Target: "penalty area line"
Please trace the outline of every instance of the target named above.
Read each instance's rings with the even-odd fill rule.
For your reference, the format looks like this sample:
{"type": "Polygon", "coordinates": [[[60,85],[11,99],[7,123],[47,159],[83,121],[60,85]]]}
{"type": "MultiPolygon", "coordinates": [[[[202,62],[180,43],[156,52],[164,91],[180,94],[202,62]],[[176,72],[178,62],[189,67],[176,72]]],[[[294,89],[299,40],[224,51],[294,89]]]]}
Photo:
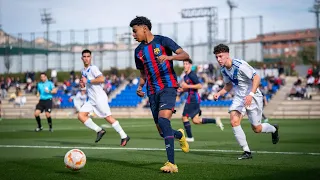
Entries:
{"type": "MultiPolygon", "coordinates": [[[[43,149],[73,149],[92,150],[119,150],[138,151],[165,151],[165,149],[159,148],[133,148],[113,147],[92,147],[86,146],[88,147],[72,146],[40,146],[20,145],[0,145],[0,148],[24,148],[43,149]]],[[[284,152],[264,151],[252,151],[252,153],[261,154],[274,154],[293,155],[307,155],[320,156],[320,153],[308,152],[284,152]]],[[[190,152],[213,152],[232,153],[240,153],[244,151],[232,150],[228,150],[208,149],[190,149],[190,152]]],[[[175,151],[181,151],[181,149],[175,149],[175,151]]]]}

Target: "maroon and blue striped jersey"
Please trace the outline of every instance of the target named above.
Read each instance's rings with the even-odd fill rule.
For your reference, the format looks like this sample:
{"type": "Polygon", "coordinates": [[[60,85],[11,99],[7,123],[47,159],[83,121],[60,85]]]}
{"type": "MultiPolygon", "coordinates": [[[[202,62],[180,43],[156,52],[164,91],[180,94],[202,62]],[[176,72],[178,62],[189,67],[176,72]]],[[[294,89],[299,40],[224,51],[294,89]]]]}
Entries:
{"type": "Polygon", "coordinates": [[[177,88],[178,84],[176,74],[173,67],[173,61],[169,61],[167,60],[161,63],[156,59],[162,55],[172,56],[172,52],[177,52],[175,51],[182,47],[178,45],[171,39],[165,36],[155,35],[153,40],[149,43],[143,43],[145,42],[140,43],[138,47],[135,50],[135,58],[136,68],[144,71],[146,75],[148,95],[154,94],[160,91],[165,88],[172,87],[177,88]]]}
{"type": "MultiPolygon", "coordinates": [[[[198,93],[198,89],[193,89],[189,88],[188,91],[188,95],[186,103],[190,104],[191,103],[200,103],[201,100],[199,95],[198,93]]],[[[184,78],[184,82],[189,85],[195,85],[200,83],[198,78],[195,72],[193,71],[189,72],[191,73],[185,75],[184,78]]]]}

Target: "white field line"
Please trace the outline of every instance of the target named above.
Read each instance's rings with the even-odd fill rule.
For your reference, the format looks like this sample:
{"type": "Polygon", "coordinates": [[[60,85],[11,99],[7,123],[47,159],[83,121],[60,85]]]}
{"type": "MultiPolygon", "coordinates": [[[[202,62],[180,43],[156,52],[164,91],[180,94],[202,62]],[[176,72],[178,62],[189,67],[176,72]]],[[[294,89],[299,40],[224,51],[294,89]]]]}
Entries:
{"type": "MultiPolygon", "coordinates": [[[[87,129],[90,130],[86,127],[84,126],[82,127],[62,127],[54,128],[53,126],[53,130],[55,131],[72,130],[83,130],[87,129]]],[[[122,128],[132,128],[149,127],[155,127],[155,125],[123,125],[122,128]]],[[[25,131],[23,130],[27,131],[28,130],[33,131],[33,129],[0,129],[0,132],[12,132],[25,131]]],[[[106,128],[107,129],[112,128],[111,125],[107,124],[102,124],[101,126],[102,128],[106,128]]],[[[44,127],[43,131],[49,130],[45,128],[44,127]]]]}
{"type": "MultiPolygon", "coordinates": [[[[39,146],[19,145],[0,145],[0,148],[24,148],[43,149],[73,149],[92,150],[119,150],[138,151],[165,151],[165,149],[159,148],[132,148],[112,147],[91,147],[63,146],[39,146]]],[[[252,151],[252,153],[263,154],[274,154],[293,155],[309,155],[320,156],[320,153],[306,152],[283,152],[263,151],[252,151]]],[[[232,150],[227,150],[207,149],[190,149],[190,152],[214,152],[233,153],[240,153],[244,151],[232,150]]],[[[175,149],[175,151],[181,151],[181,149],[175,149]]]]}

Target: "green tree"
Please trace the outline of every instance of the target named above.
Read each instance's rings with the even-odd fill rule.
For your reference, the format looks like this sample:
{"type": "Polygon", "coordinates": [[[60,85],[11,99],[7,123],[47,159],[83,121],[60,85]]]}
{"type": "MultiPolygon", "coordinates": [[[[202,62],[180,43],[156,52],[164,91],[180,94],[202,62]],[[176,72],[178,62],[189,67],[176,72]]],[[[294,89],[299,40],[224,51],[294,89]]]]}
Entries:
{"type": "Polygon", "coordinates": [[[304,65],[305,64],[312,64],[316,62],[315,54],[316,52],[316,47],[314,46],[306,46],[300,51],[299,51],[298,55],[299,59],[301,59],[304,65]]]}

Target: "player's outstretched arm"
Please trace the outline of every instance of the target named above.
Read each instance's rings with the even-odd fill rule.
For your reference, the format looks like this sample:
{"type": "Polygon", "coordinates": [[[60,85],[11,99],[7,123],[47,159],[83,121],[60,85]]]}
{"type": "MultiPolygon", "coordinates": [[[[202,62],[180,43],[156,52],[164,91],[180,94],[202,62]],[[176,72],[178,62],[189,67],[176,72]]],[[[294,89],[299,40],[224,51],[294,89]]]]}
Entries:
{"type": "Polygon", "coordinates": [[[260,79],[259,75],[255,74],[254,73],[252,80],[253,81],[252,84],[252,88],[250,93],[245,98],[245,107],[249,107],[251,105],[252,99],[255,93],[256,92],[258,87],[260,83],[260,79]]]}
{"type": "Polygon", "coordinates": [[[253,81],[251,92],[255,93],[257,90],[260,84],[260,76],[256,74],[253,76],[252,82],[253,81]]]}
{"type": "Polygon", "coordinates": [[[189,85],[184,82],[181,84],[181,87],[184,89],[201,89],[202,87],[202,85],[200,83],[192,85],[189,85]]]}
{"type": "Polygon", "coordinates": [[[59,88],[54,88],[49,92],[52,94],[56,94],[58,89],[59,88]]]}
{"type": "Polygon", "coordinates": [[[82,80],[84,84],[98,84],[106,82],[105,81],[105,77],[102,75],[99,76],[94,79],[90,80],[89,81],[86,77],[82,76],[82,80]]]}
{"type": "Polygon", "coordinates": [[[190,58],[188,53],[183,50],[184,49],[180,48],[175,51],[176,55],[169,56],[165,55],[162,55],[157,58],[160,63],[164,62],[166,60],[172,60],[183,61],[190,58]]]}
{"type": "Polygon", "coordinates": [[[217,100],[219,99],[219,97],[224,95],[228,92],[233,88],[233,84],[230,82],[228,83],[226,83],[222,89],[217,93],[214,95],[214,99],[217,100]]]}
{"type": "Polygon", "coordinates": [[[180,93],[182,92],[186,92],[190,89],[185,86],[187,85],[184,80],[183,79],[178,89],[176,90],[180,93]]]}
{"type": "Polygon", "coordinates": [[[190,57],[188,53],[186,52],[181,48],[180,48],[175,51],[176,55],[171,56],[171,58],[169,59],[174,60],[183,61],[187,59],[190,59],[190,57]]]}

